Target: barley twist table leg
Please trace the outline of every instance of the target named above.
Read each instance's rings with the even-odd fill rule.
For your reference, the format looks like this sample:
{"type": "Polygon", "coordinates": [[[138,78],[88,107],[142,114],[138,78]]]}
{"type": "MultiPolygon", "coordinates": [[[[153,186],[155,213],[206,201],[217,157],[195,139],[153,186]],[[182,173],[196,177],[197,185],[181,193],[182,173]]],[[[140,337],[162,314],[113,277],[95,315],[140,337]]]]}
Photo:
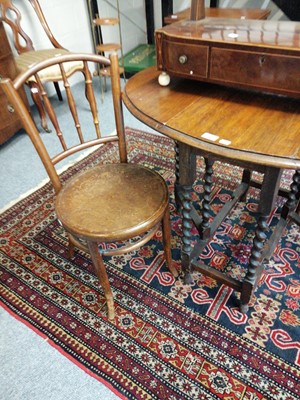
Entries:
{"type": "Polygon", "coordinates": [[[179,152],[177,153],[179,162],[179,169],[177,170],[179,181],[179,188],[181,195],[182,219],[182,230],[183,234],[182,241],[182,249],[181,254],[182,268],[185,278],[185,283],[192,283],[190,257],[192,250],[191,240],[192,234],[192,228],[193,224],[191,212],[192,210],[192,199],[191,194],[196,172],[196,157],[191,147],[179,142],[178,147],[179,152]]]}
{"type": "Polygon", "coordinates": [[[290,211],[295,209],[299,200],[300,192],[300,170],[296,170],[294,175],[293,176],[289,194],[288,199],[286,203],[283,207],[281,215],[283,218],[287,218],[288,215],[290,211]]]}
{"type": "Polygon", "coordinates": [[[185,186],[187,185],[181,187],[182,191],[183,200],[182,207],[182,230],[183,234],[182,241],[182,266],[185,273],[185,283],[188,284],[192,282],[191,272],[190,255],[192,250],[191,241],[192,234],[191,232],[193,224],[191,214],[191,198],[192,186],[185,186]]]}
{"type": "Polygon", "coordinates": [[[179,196],[179,192],[180,188],[179,179],[180,174],[179,171],[179,149],[178,142],[175,142],[174,150],[175,150],[175,190],[175,201],[177,210],[179,210],[181,206],[179,196]]]}
{"type": "Polygon", "coordinates": [[[282,173],[282,169],[271,167],[266,167],[260,194],[260,200],[258,208],[259,217],[251,251],[247,273],[242,284],[240,308],[241,312],[246,313],[249,307],[248,304],[250,300],[252,292],[253,292],[264,269],[263,260],[263,250],[266,240],[266,233],[269,227],[267,222],[270,214],[275,205],[275,203],[280,185],[280,181],[282,173]]]}
{"type": "Polygon", "coordinates": [[[249,261],[248,271],[243,282],[241,295],[240,308],[240,312],[246,313],[249,307],[248,304],[250,300],[252,292],[257,282],[257,276],[258,270],[261,266],[261,259],[262,251],[266,237],[266,232],[268,229],[267,219],[268,221],[268,215],[261,215],[258,221],[257,228],[255,234],[251,251],[251,255],[249,261]]]}
{"type": "Polygon", "coordinates": [[[207,158],[205,158],[205,166],[206,164],[204,179],[204,191],[202,207],[202,216],[203,218],[201,226],[201,237],[204,238],[210,237],[210,232],[208,231],[210,224],[209,225],[210,211],[210,204],[212,188],[213,161],[211,159],[207,158]]]}

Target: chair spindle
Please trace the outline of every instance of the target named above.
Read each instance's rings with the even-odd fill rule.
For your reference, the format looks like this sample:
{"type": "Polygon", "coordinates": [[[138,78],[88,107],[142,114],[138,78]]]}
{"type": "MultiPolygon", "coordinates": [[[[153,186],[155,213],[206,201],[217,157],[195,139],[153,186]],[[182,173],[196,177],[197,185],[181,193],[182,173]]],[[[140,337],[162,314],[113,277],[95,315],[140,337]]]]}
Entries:
{"type": "Polygon", "coordinates": [[[55,129],[57,135],[59,139],[62,146],[63,150],[66,150],[67,148],[63,135],[62,131],[61,130],[54,110],[50,100],[49,100],[47,92],[43,84],[40,79],[38,74],[34,74],[39,90],[40,94],[44,104],[44,106],[49,117],[55,129]]]}
{"type": "Polygon", "coordinates": [[[88,66],[87,62],[84,62],[84,67],[83,71],[85,76],[85,78],[86,96],[89,102],[92,114],[96,132],[98,138],[101,138],[101,134],[99,124],[97,106],[92,83],[92,77],[90,72],[88,66]]]}
{"type": "Polygon", "coordinates": [[[63,64],[59,64],[63,82],[66,91],[67,99],[69,106],[75,125],[78,135],[80,142],[80,143],[84,143],[84,140],[78,115],[76,106],[69,82],[68,81],[63,64]]]}

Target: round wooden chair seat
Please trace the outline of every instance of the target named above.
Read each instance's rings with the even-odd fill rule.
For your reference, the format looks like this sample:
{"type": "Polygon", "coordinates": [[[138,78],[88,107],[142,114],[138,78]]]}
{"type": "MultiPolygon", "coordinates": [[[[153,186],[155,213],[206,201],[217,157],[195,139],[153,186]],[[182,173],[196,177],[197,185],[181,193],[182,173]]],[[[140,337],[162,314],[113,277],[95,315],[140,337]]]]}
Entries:
{"type": "Polygon", "coordinates": [[[144,233],[160,222],[168,204],[168,190],[164,179],[157,173],[142,166],[133,164],[109,164],[107,165],[100,165],[76,176],[66,183],[57,196],[56,203],[56,210],[59,219],[68,232],[78,237],[96,241],[111,241],[128,239],[144,233]]]}
{"type": "Polygon", "coordinates": [[[113,321],[115,315],[114,300],[103,256],[115,256],[134,251],[148,242],[161,227],[165,262],[174,277],[178,277],[178,272],[172,261],[171,244],[171,231],[168,188],[163,178],[156,172],[137,164],[128,164],[125,133],[122,109],[122,97],[118,57],[116,53],[110,54],[110,59],[99,55],[70,53],[48,59],[40,63],[35,63],[25,72],[19,75],[15,82],[5,79],[0,82],[11,104],[17,112],[44,165],[52,183],[57,197],[55,203],[57,215],[68,235],[69,258],[73,259],[75,247],[89,253],[107,302],[108,318],[113,321]],[[61,147],[55,155],[50,155],[26,106],[18,91],[30,78],[34,76],[43,94],[44,105],[50,120],[56,131],[61,147]],[[80,151],[97,146],[112,146],[112,143],[118,151],[118,163],[101,164],[80,172],[64,183],[56,168],[60,161],[80,151]],[[68,119],[68,128],[61,130],[59,121],[61,116],[61,107],[54,107],[40,78],[40,72],[53,66],[57,66],[62,74],[69,111],[63,113],[68,119]],[[113,115],[101,112],[101,120],[99,114],[90,71],[88,66],[88,62],[111,68],[111,95],[113,103],[113,115]],[[67,77],[67,65],[71,62],[82,62],[83,68],[78,74],[84,81],[80,87],[85,91],[87,112],[92,119],[94,127],[94,136],[92,133],[90,124],[80,123],[82,112],[78,113],[77,100],[82,104],[82,92],[72,91],[71,85],[67,77]],[[115,118],[115,134],[101,137],[102,118],[115,118]]]}

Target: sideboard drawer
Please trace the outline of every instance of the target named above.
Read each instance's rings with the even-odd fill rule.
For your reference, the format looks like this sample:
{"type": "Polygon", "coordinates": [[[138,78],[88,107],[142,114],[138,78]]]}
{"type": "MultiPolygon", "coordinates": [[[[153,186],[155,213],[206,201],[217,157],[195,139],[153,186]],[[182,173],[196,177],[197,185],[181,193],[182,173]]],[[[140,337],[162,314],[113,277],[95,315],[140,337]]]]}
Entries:
{"type": "Polygon", "coordinates": [[[204,46],[197,44],[190,44],[171,41],[165,40],[163,45],[164,47],[164,53],[163,53],[165,68],[171,73],[176,73],[177,75],[188,76],[195,78],[193,79],[202,78],[206,78],[208,73],[208,46],[204,46]]]}
{"type": "MultiPolygon", "coordinates": [[[[7,140],[17,131],[22,127],[21,120],[20,122],[19,118],[16,113],[10,113],[8,110],[8,102],[4,92],[0,86],[0,144],[4,143],[7,140]]],[[[2,22],[0,20],[0,80],[7,77],[13,79],[17,76],[17,71],[14,58],[11,50],[9,44],[4,27],[2,22]]],[[[24,95],[25,100],[25,93],[23,87],[20,92],[24,95]]]]}
{"type": "Polygon", "coordinates": [[[4,57],[0,54],[0,79],[6,78],[7,77],[11,77],[12,79],[17,76],[17,68],[15,63],[11,61],[13,58],[12,54],[8,54],[8,55],[4,57]]]}
{"type": "Polygon", "coordinates": [[[214,80],[219,80],[225,83],[239,84],[277,90],[287,90],[296,93],[300,91],[300,66],[299,57],[290,56],[277,54],[250,52],[240,50],[224,49],[213,47],[211,51],[211,59],[210,78],[214,80]]]}

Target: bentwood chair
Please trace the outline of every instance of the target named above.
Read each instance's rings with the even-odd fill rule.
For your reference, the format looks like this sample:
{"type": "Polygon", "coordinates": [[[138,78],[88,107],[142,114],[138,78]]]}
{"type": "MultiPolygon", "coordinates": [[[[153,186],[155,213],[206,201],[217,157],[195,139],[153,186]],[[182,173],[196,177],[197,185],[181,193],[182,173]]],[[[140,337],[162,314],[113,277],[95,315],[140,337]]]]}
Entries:
{"type": "MultiPolygon", "coordinates": [[[[56,193],[55,207],[58,218],[68,234],[70,257],[74,254],[74,246],[90,253],[98,277],[103,288],[108,308],[108,318],[113,319],[115,315],[113,297],[103,259],[104,255],[122,254],[138,248],[152,238],[162,223],[165,259],[169,269],[173,275],[177,277],[177,270],[172,264],[170,238],[169,203],[168,188],[163,178],[157,173],[143,166],[127,162],[127,157],[122,108],[121,93],[118,60],[117,54],[112,54],[109,59],[99,55],[69,54],[37,63],[17,77],[14,82],[7,79],[1,80],[1,85],[8,98],[8,101],[20,118],[47,171],[56,193]],[[68,102],[70,113],[70,122],[64,132],[60,129],[58,135],[62,150],[58,154],[50,156],[42,140],[46,135],[40,135],[32,118],[17,90],[33,76],[43,96],[44,103],[48,113],[60,128],[58,116],[60,110],[68,102]],[[118,149],[118,162],[101,164],[76,175],[63,185],[57,170],[57,163],[78,151],[97,145],[112,146],[112,142],[118,149]],[[111,79],[114,114],[106,117],[115,119],[116,132],[112,135],[102,136],[91,75],[88,68],[88,61],[111,67],[111,79]],[[91,123],[95,136],[86,140],[85,126],[79,122],[84,108],[76,106],[75,95],[64,72],[68,62],[83,62],[85,79],[82,90],[86,95],[91,123]],[[66,93],[67,102],[55,102],[59,105],[54,109],[39,76],[41,71],[55,65],[60,68],[66,93]],[[68,146],[65,133],[70,134],[72,126],[78,143],[68,146]]],[[[78,93],[78,88],[76,95],[85,100],[82,92],[78,93]]],[[[67,111],[63,111],[64,119],[67,111]]]]}
{"type": "MultiPolygon", "coordinates": [[[[38,0],[28,0],[32,6],[45,32],[53,47],[49,49],[35,50],[32,39],[24,32],[21,26],[21,13],[11,0],[0,0],[0,7],[1,11],[0,20],[6,23],[10,28],[12,32],[12,38],[13,44],[18,54],[15,59],[18,73],[24,72],[34,63],[45,60],[52,57],[69,53],[69,51],[62,47],[53,35],[46,20],[38,0]]],[[[27,82],[31,93],[32,98],[37,107],[40,116],[42,128],[48,132],[49,130],[45,111],[38,86],[34,78],[29,78],[27,82]]],[[[58,67],[55,65],[41,72],[39,76],[42,82],[53,82],[59,99],[62,100],[61,94],[58,83],[62,78],[61,73],[58,67]]],[[[68,67],[64,69],[68,78],[75,72],[79,70],[83,71],[83,65],[79,62],[68,63],[68,67]]]]}

